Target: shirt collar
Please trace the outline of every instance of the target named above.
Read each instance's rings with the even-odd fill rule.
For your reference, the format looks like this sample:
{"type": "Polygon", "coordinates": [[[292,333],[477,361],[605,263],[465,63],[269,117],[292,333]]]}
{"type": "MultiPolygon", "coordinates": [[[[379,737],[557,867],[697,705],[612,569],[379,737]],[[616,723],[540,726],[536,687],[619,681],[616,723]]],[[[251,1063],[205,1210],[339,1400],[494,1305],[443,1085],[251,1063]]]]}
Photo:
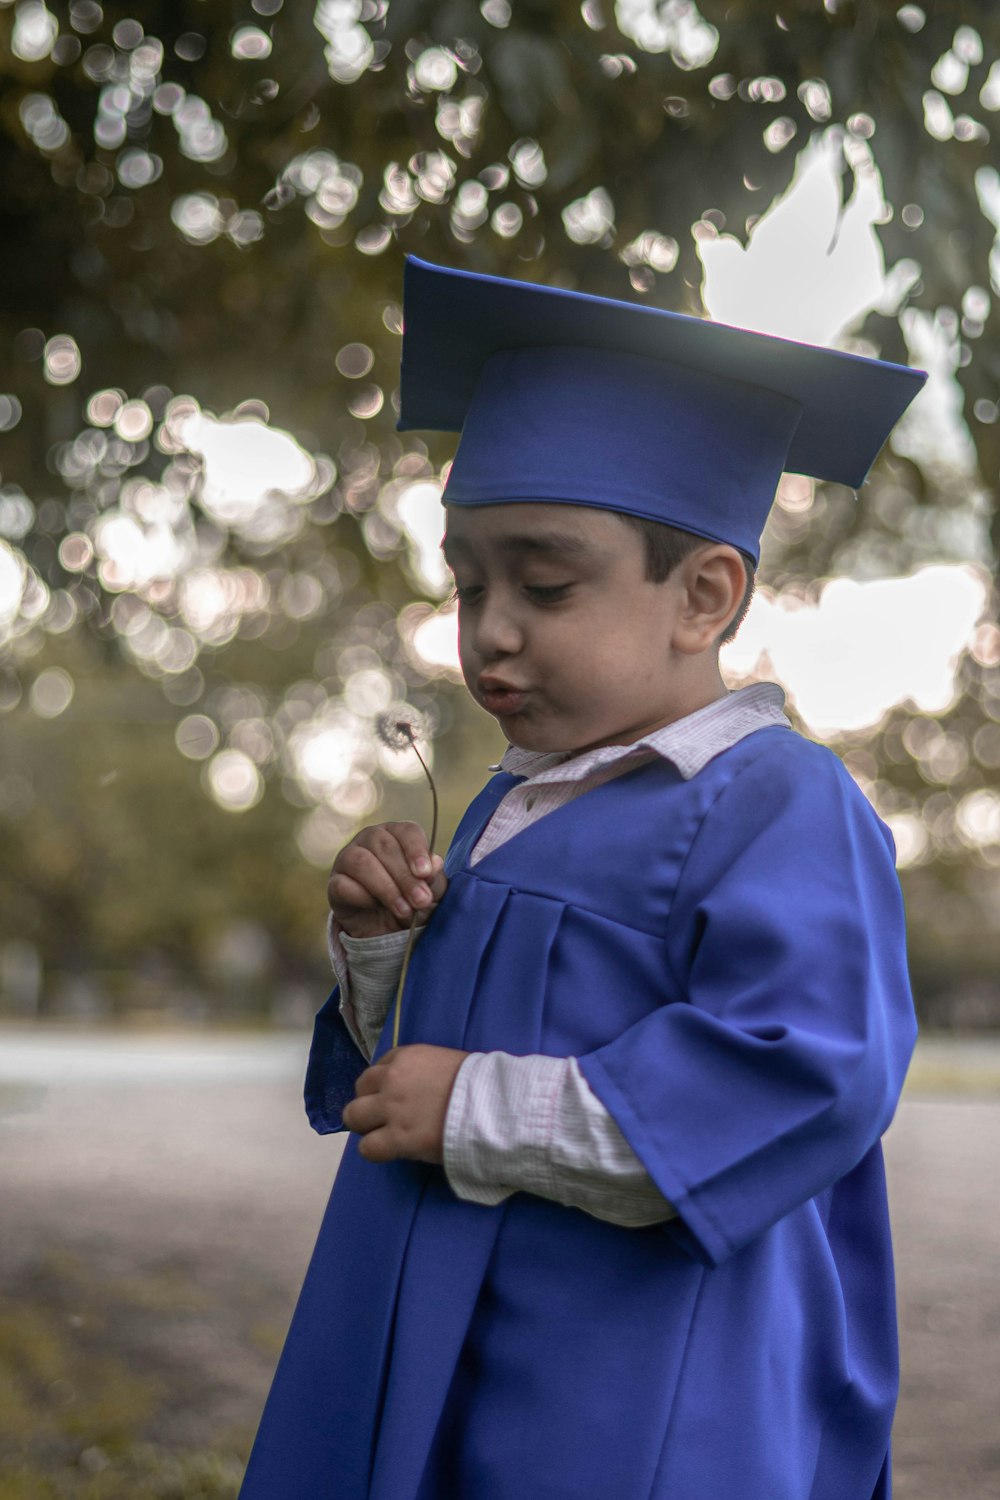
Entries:
{"type": "Polygon", "coordinates": [[[730,691],[727,695],[631,744],[600,747],[580,754],[532,751],[509,745],[499,764],[488,767],[532,780],[541,779],[548,781],[579,780],[601,767],[631,756],[657,754],[672,762],[685,780],[694,777],[711,759],[753,731],[769,725],[792,726],[784,713],[785,693],[778,683],[760,682],[730,691]]]}

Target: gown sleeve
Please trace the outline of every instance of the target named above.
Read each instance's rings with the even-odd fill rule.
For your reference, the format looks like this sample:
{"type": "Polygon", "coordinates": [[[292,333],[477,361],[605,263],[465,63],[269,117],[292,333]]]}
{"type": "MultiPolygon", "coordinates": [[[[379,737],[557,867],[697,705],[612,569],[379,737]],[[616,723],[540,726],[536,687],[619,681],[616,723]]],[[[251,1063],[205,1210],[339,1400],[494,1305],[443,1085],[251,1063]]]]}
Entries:
{"type": "Polygon", "coordinates": [[[338,985],[315,1016],[304,1084],[304,1106],[309,1123],[319,1135],[345,1130],[340,1112],[354,1096],[356,1081],[369,1064],[347,1026],[340,1008],[340,989],[338,985]]]}
{"type": "MultiPolygon", "coordinates": [[[[344,1130],[340,1111],[354,1096],[356,1080],[369,1064],[395,993],[407,938],[406,931],[363,940],[338,938],[331,916],[327,928],[328,947],[338,984],[315,1018],[304,1089],[305,1108],[309,1122],[320,1135],[344,1130]]],[[[425,929],[417,928],[416,942],[425,929]]]]}
{"type": "Polygon", "coordinates": [[[879,1140],[893,1117],[917,1034],[907,969],[904,915],[891,835],[832,751],[799,740],[799,749],[755,760],[724,787],[703,819],[677,881],[667,925],[667,955],[679,1000],[656,1009],[620,1036],[579,1059],[579,1068],[680,1218],[662,1226],[687,1252],[713,1266],[850,1172],[879,1140]]]}

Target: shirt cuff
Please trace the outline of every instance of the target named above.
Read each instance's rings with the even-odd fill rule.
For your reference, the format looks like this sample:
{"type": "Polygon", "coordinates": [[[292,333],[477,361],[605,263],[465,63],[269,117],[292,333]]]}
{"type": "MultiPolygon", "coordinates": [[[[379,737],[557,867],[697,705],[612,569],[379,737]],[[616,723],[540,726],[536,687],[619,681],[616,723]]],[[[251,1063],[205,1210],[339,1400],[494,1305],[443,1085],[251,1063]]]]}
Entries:
{"type": "Polygon", "coordinates": [[[484,1204],[495,1205],[519,1190],[529,1191],[626,1227],[637,1227],[672,1218],[677,1212],[659,1191],[612,1118],[581,1075],[575,1059],[533,1055],[518,1057],[503,1052],[471,1053],[459,1068],[446,1113],[443,1152],[444,1171],[457,1197],[484,1204]]]}
{"type": "MultiPolygon", "coordinates": [[[[327,937],[330,959],[340,987],[339,1010],[350,1032],[363,1054],[370,1060],[376,1047],[397,989],[408,935],[408,930],[361,939],[353,938],[341,931],[331,912],[327,926],[327,937]]],[[[414,940],[415,947],[423,929],[418,926],[414,940]]]]}

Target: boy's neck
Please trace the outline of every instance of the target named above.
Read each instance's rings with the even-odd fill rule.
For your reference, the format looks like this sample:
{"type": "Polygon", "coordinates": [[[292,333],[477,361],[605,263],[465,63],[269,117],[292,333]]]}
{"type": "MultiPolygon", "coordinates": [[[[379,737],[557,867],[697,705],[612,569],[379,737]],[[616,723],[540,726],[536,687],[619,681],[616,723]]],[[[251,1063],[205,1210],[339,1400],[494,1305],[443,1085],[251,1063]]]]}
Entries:
{"type": "Polygon", "coordinates": [[[661,719],[652,719],[645,725],[606,739],[570,749],[550,747],[517,747],[538,755],[558,755],[567,760],[602,748],[623,747],[640,742],[670,726],[729,696],[731,692],[720,679],[719,691],[679,708],[661,719]]]}
{"type": "Polygon", "coordinates": [[[609,739],[605,742],[608,746],[632,744],[690,716],[715,702],[728,697],[729,691],[719,671],[716,657],[707,671],[702,660],[692,661],[691,665],[701,669],[692,674],[692,680],[678,685],[678,693],[661,718],[653,718],[645,725],[609,739]]]}

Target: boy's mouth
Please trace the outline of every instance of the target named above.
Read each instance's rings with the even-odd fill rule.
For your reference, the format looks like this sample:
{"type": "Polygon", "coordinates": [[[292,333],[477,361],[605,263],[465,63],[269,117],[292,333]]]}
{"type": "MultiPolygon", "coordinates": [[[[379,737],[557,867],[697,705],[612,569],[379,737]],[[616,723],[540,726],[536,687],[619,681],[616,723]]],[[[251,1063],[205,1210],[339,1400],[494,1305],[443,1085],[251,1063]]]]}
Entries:
{"type": "Polygon", "coordinates": [[[487,676],[478,678],[477,686],[483,706],[493,714],[507,714],[516,712],[522,707],[527,695],[526,690],[518,688],[499,679],[487,676]]]}

